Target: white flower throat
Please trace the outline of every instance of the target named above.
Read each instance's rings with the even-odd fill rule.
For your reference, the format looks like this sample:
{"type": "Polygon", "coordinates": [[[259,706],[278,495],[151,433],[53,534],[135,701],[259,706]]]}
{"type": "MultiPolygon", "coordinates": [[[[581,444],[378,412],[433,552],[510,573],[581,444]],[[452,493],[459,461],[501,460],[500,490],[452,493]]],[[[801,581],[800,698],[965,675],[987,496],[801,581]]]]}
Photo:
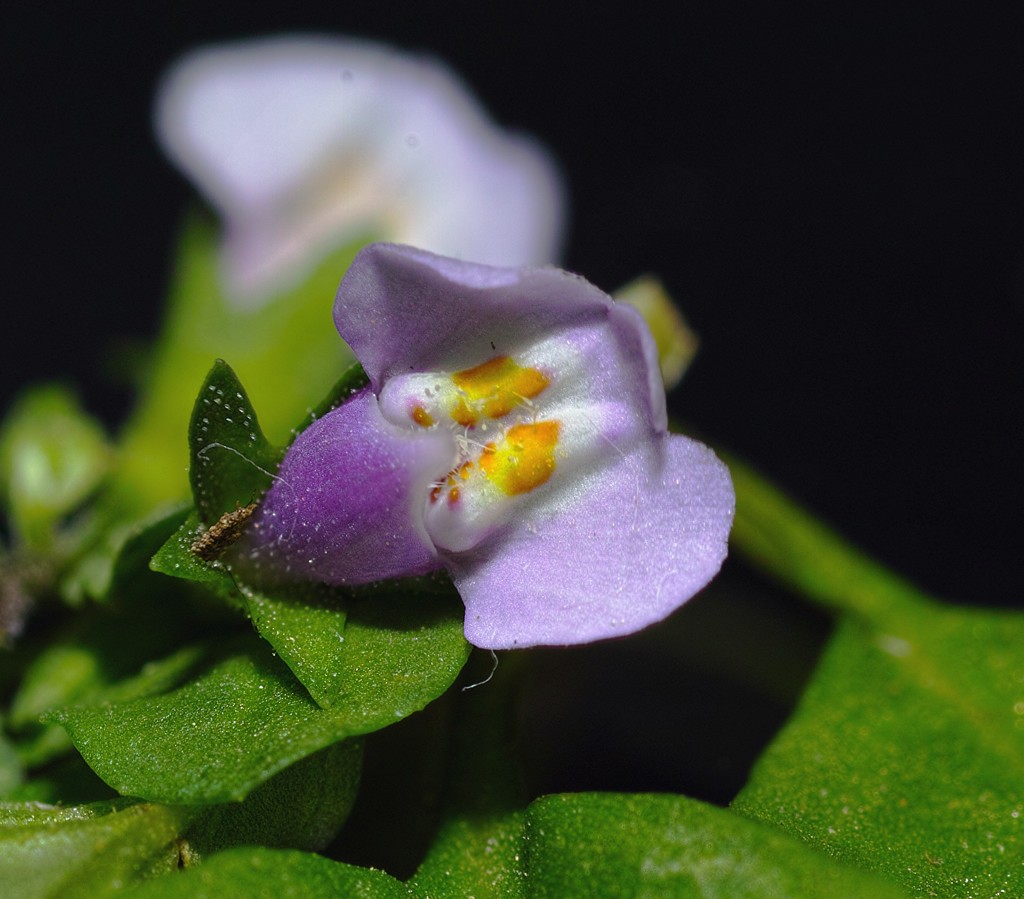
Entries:
{"type": "Polygon", "coordinates": [[[469,550],[509,518],[513,510],[544,492],[540,490],[588,455],[584,446],[596,444],[584,401],[580,367],[571,348],[563,341],[543,341],[518,358],[499,354],[473,367],[453,372],[427,372],[396,376],[387,382],[380,398],[382,413],[393,423],[408,427],[449,431],[452,436],[452,464],[446,472],[439,472],[424,500],[426,531],[436,546],[454,552],[469,550]],[[589,439],[579,439],[589,431],[589,439]]]}

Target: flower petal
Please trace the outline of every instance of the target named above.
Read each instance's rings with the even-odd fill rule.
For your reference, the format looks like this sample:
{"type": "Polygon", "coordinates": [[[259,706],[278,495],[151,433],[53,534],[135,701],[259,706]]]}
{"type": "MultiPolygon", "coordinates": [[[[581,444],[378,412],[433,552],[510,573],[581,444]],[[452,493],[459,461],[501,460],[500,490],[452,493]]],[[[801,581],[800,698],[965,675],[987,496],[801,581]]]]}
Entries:
{"type": "Polygon", "coordinates": [[[442,567],[423,525],[423,500],[431,482],[446,472],[453,451],[450,437],[441,431],[416,433],[393,426],[382,418],[375,396],[365,390],[307,428],[289,449],[273,486],[264,499],[250,528],[234,549],[230,562],[255,583],[271,581],[318,581],[338,585],[366,583],[380,579],[421,574],[442,567]]]}
{"type": "Polygon", "coordinates": [[[577,484],[575,497],[552,517],[520,520],[503,535],[472,552],[450,557],[445,564],[466,604],[466,638],[477,647],[496,649],[576,644],[632,633],[667,616],[706,584],[721,567],[734,511],[734,494],[727,469],[708,448],[683,436],[668,436],[623,457],[617,464],[577,484]]]}
{"type": "Polygon", "coordinates": [[[415,243],[448,254],[506,265],[552,262],[559,250],[564,205],[558,173],[546,154],[534,143],[496,128],[459,80],[441,63],[358,40],[308,36],[272,38],[197,50],[170,70],[158,95],[155,118],[158,136],[169,157],[192,178],[228,221],[224,260],[230,288],[243,293],[286,286],[332,248],[372,235],[415,243]]]}
{"type": "Polygon", "coordinates": [[[366,370],[376,391],[387,378],[413,371],[468,368],[497,355],[513,355],[516,348],[538,341],[555,330],[591,322],[604,322],[613,306],[611,299],[585,280],[555,268],[518,269],[487,266],[446,258],[408,246],[380,243],[368,246],[359,253],[340,284],[334,307],[335,325],[366,370]]]}

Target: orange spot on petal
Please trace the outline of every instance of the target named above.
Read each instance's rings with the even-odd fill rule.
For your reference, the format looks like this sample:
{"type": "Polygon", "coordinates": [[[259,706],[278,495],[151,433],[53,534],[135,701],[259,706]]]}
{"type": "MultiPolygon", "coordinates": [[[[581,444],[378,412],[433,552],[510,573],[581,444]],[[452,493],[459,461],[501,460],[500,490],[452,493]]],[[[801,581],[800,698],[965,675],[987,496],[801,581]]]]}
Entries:
{"type": "Polygon", "coordinates": [[[434,420],[427,411],[420,406],[415,406],[411,411],[410,416],[415,423],[426,428],[431,426],[434,424],[434,420]]]}
{"type": "Polygon", "coordinates": [[[456,422],[465,427],[474,427],[479,419],[479,415],[468,406],[464,398],[459,397],[455,403],[451,411],[452,417],[456,422]]]}
{"type": "MultiPolygon", "coordinates": [[[[455,385],[475,407],[479,408],[487,418],[498,419],[508,414],[519,405],[539,395],[551,383],[545,374],[536,369],[520,366],[508,356],[499,356],[472,368],[457,372],[452,375],[452,380],[455,385]]],[[[459,415],[472,415],[474,425],[479,414],[467,404],[466,399],[460,397],[452,411],[453,418],[461,424],[466,424],[459,415]]]]}
{"type": "Polygon", "coordinates": [[[511,496],[528,493],[548,481],[556,468],[555,454],[560,428],[559,421],[542,421],[530,424],[524,423],[512,426],[499,444],[488,444],[480,458],[480,466],[485,475],[505,494],[511,496]]]}

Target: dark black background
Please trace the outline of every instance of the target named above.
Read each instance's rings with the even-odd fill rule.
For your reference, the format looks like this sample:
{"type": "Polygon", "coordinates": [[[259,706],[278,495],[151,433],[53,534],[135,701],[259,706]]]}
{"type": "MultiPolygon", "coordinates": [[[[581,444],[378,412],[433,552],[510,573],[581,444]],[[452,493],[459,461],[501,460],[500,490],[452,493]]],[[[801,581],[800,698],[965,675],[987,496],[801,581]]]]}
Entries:
{"type": "Polygon", "coordinates": [[[603,13],[589,5],[484,3],[274,4],[143,3],[122,14],[53,3],[6,14],[2,24],[4,201],[2,407],[24,384],[59,377],[78,385],[86,405],[112,424],[124,418],[130,394],[110,378],[110,353],[156,334],[175,227],[193,191],[162,159],[150,134],[152,88],[163,67],[194,44],[284,30],[328,30],[378,38],[443,57],[467,79],[498,121],[544,139],[564,168],[573,205],[566,264],[609,291],[648,270],[661,275],[704,340],[699,359],[673,399],[674,409],[713,443],[740,452],[858,543],[938,594],[960,601],[1018,603],[1021,371],[1024,312],[1024,88],[1021,22],[980,20],[968,7],[932,3],[914,12],[743,6],[736,11],[719,2],[687,3],[658,19],[636,3],[603,13]]]}

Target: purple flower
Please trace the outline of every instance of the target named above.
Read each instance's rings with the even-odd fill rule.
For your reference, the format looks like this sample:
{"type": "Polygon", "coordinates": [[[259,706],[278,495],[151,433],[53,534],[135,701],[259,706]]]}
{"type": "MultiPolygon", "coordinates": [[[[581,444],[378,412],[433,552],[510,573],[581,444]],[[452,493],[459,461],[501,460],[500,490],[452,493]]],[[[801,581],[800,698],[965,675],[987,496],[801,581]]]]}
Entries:
{"type": "Polygon", "coordinates": [[[653,341],[636,310],[614,301],[587,282],[561,270],[497,268],[445,258],[405,246],[376,243],[360,252],[339,288],[334,311],[337,327],[367,371],[371,386],[308,428],[293,444],[234,562],[252,579],[315,580],[343,586],[446,569],[466,604],[465,636],[478,647],[498,649],[545,644],[575,644],[631,633],[667,616],[713,578],[724,559],[735,498],[727,470],[708,448],[683,436],[668,435],[664,395],[653,341]]]}
{"type": "Polygon", "coordinates": [[[459,79],[442,63],[366,41],[325,36],[280,36],[199,49],[178,62],[164,79],[156,104],[156,129],[164,150],[224,216],[227,228],[221,263],[230,298],[242,305],[259,305],[276,291],[293,285],[334,248],[375,237],[411,243],[462,258],[509,265],[550,263],[557,257],[564,215],[561,179],[547,154],[534,142],[496,127],[459,79]]]}

